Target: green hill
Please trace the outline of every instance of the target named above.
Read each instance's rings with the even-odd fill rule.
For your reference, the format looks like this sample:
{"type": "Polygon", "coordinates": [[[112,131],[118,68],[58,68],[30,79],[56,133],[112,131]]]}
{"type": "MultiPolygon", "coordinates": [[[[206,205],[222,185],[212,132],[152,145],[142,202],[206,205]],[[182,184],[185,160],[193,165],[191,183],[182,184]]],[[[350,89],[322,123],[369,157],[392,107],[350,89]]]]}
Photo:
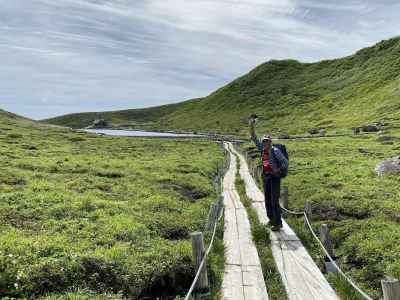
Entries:
{"type": "Polygon", "coordinates": [[[273,60],[259,66],[250,72],[204,98],[187,101],[181,103],[150,108],[98,113],[88,113],[68,115],[46,120],[49,123],[74,127],[83,127],[91,124],[94,119],[101,117],[110,121],[113,126],[128,125],[135,127],[144,123],[145,128],[171,130],[205,130],[218,132],[239,133],[243,130],[248,114],[255,113],[259,116],[261,128],[280,128],[280,133],[300,133],[312,127],[335,128],[348,128],[379,120],[383,118],[394,121],[400,120],[400,93],[398,87],[400,83],[400,37],[388,40],[383,41],[371,47],[363,49],[348,57],[314,63],[303,63],[293,60],[273,60]]]}

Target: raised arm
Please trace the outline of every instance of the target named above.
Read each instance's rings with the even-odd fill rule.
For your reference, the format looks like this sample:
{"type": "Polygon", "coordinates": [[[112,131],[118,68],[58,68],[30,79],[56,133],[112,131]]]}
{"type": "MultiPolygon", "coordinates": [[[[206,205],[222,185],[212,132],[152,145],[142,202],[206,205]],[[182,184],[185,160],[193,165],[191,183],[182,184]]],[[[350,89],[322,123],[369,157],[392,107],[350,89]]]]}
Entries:
{"type": "Polygon", "coordinates": [[[253,118],[252,117],[249,121],[249,127],[250,135],[252,140],[260,151],[262,150],[262,145],[259,140],[256,134],[255,129],[255,119],[253,118]]]}

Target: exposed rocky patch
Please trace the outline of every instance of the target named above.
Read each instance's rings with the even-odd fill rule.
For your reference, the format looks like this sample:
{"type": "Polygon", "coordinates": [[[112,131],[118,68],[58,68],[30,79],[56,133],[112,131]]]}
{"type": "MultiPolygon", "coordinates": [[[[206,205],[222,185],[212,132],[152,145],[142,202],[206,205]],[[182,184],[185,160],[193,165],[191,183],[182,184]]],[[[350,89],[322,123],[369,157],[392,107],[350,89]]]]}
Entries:
{"type": "Polygon", "coordinates": [[[376,124],[370,124],[362,126],[362,131],[365,132],[376,132],[380,131],[380,127],[376,124]]]}
{"type": "Polygon", "coordinates": [[[398,156],[384,161],[378,164],[375,169],[375,173],[379,176],[390,175],[400,175],[400,156],[398,156]]]}

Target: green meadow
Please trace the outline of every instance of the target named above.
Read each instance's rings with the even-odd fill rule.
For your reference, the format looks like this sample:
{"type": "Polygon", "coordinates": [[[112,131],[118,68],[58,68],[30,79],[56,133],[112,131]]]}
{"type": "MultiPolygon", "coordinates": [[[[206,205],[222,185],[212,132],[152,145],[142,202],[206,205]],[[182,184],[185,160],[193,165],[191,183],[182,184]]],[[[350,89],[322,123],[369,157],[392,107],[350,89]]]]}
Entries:
{"type": "MultiPolygon", "coordinates": [[[[400,247],[397,242],[400,237],[400,190],[400,178],[395,176],[377,177],[373,172],[376,165],[383,160],[400,154],[400,133],[395,127],[383,135],[371,134],[330,138],[317,138],[279,141],[287,146],[291,163],[289,176],[283,181],[283,186],[289,187],[289,208],[296,211],[302,211],[306,201],[311,201],[313,208],[312,223],[317,232],[321,223],[325,223],[329,225],[336,250],[336,254],[339,258],[344,271],[348,274],[365,290],[376,299],[380,296],[380,279],[387,275],[400,279],[400,247]]],[[[323,253],[314,241],[309,231],[304,229],[303,218],[297,218],[289,215],[286,220],[295,229],[318,263],[322,266],[323,253]]],[[[358,299],[352,289],[333,276],[330,277],[343,299],[358,299]]],[[[259,164],[258,154],[254,152],[252,164],[259,164]]],[[[242,147],[246,151],[253,149],[253,144],[247,143],[242,147]]]]}
{"type": "MultiPolygon", "coordinates": [[[[217,199],[213,184],[218,165],[223,163],[223,152],[220,145],[205,141],[188,141],[103,137],[37,124],[0,111],[0,295],[9,299],[17,298],[72,299],[113,299],[183,295],[189,287],[194,275],[191,252],[190,232],[203,229],[206,222],[209,205],[217,199]]],[[[222,248],[210,258],[210,277],[217,282],[221,275],[218,270],[223,262],[223,248],[220,238],[215,249],[222,248]]]]}

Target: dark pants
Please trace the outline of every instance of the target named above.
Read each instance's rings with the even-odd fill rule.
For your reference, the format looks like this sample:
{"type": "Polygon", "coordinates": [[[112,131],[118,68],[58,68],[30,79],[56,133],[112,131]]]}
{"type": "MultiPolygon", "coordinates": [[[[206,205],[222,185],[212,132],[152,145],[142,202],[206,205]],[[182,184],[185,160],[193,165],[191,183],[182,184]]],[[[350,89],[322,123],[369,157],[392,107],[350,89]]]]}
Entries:
{"type": "Polygon", "coordinates": [[[281,178],[273,176],[269,174],[264,174],[264,186],[265,204],[268,217],[273,225],[282,225],[281,210],[279,202],[280,192],[280,188],[281,178]]]}

